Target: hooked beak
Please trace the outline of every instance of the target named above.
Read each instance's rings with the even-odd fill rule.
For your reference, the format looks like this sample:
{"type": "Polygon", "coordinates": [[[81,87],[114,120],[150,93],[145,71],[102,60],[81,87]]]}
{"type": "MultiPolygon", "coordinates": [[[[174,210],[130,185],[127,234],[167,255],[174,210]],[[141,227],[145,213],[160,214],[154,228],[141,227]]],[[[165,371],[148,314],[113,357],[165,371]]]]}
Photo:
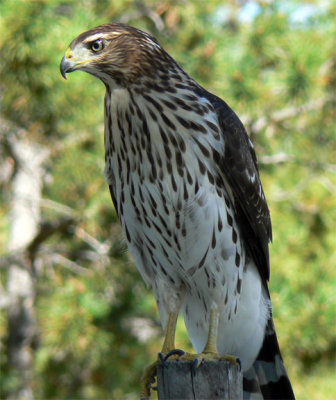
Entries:
{"type": "Polygon", "coordinates": [[[77,66],[77,63],[69,59],[65,56],[64,56],[61,61],[60,66],[60,71],[64,79],[67,79],[66,74],[67,73],[69,73],[75,71],[77,66]]]}

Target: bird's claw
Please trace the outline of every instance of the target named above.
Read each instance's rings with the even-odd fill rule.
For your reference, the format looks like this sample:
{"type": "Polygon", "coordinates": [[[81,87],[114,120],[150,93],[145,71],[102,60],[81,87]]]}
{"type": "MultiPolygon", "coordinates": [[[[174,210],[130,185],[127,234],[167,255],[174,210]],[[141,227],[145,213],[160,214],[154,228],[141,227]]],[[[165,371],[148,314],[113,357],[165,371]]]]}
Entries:
{"type": "Polygon", "coordinates": [[[185,360],[193,362],[192,363],[192,372],[194,376],[195,374],[197,369],[201,365],[203,361],[218,361],[225,360],[233,364],[239,368],[240,372],[242,368],[242,364],[240,358],[230,355],[223,355],[221,356],[217,354],[213,353],[206,352],[204,353],[195,354],[185,353],[181,358],[181,360],[185,360]]]}
{"type": "Polygon", "coordinates": [[[236,360],[237,365],[239,368],[240,373],[242,370],[242,364],[240,358],[237,357],[236,360]]]}
{"type": "Polygon", "coordinates": [[[174,349],[170,351],[169,351],[164,358],[164,362],[165,361],[172,356],[175,355],[179,357],[183,356],[186,353],[183,350],[179,349],[174,349]]]}
{"type": "Polygon", "coordinates": [[[158,360],[145,369],[144,373],[141,379],[140,386],[140,399],[143,400],[148,400],[150,397],[150,393],[152,388],[152,384],[155,383],[156,373],[156,368],[159,362],[158,360]]]}
{"type": "Polygon", "coordinates": [[[157,366],[161,363],[165,369],[167,365],[166,361],[173,356],[181,357],[186,353],[182,350],[178,349],[173,349],[166,354],[161,352],[158,353],[158,358],[155,362],[145,369],[140,385],[140,390],[141,394],[140,399],[143,400],[147,400],[150,398],[150,394],[151,390],[157,390],[157,387],[152,385],[155,381],[156,375],[156,370],[157,366]]]}
{"type": "Polygon", "coordinates": [[[160,352],[158,354],[158,358],[162,365],[166,368],[167,366],[166,362],[170,357],[175,356],[180,357],[184,355],[186,353],[182,350],[178,349],[174,349],[170,351],[165,355],[164,353],[160,352]]]}
{"type": "Polygon", "coordinates": [[[192,367],[192,373],[194,377],[196,375],[196,371],[199,366],[201,362],[198,358],[196,358],[193,360],[192,367]]]}
{"type": "Polygon", "coordinates": [[[164,354],[160,352],[158,354],[158,358],[161,362],[161,364],[165,367],[166,367],[165,358],[164,354]]]}

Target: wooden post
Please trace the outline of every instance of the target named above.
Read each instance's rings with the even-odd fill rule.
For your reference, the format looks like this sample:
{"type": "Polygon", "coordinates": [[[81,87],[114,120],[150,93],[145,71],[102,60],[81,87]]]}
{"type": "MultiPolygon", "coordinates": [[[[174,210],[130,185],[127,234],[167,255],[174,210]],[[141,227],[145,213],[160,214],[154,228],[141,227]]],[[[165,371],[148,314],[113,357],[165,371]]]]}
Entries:
{"type": "Polygon", "coordinates": [[[227,361],[210,361],[202,362],[200,366],[193,372],[193,363],[188,361],[167,361],[165,365],[160,364],[157,368],[157,378],[158,400],[239,400],[243,398],[242,379],[242,375],[238,367],[227,361]]]}

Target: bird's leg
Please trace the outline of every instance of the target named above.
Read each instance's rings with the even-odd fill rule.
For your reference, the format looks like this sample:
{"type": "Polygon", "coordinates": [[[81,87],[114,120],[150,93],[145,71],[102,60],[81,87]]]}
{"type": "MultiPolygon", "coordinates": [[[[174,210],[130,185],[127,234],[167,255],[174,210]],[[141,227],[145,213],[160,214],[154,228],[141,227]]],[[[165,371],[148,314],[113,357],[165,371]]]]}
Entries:
{"type": "Polygon", "coordinates": [[[213,361],[226,360],[240,367],[241,367],[239,358],[232,355],[226,355],[220,356],[218,352],[217,345],[218,334],[219,316],[219,312],[216,310],[211,310],[210,314],[209,329],[208,336],[206,344],[202,353],[198,354],[185,354],[182,358],[190,361],[194,361],[196,368],[200,365],[202,361],[213,361]]]}
{"type": "Polygon", "coordinates": [[[207,342],[203,351],[203,353],[218,354],[217,346],[218,330],[219,316],[219,312],[216,310],[211,310],[210,313],[209,331],[208,335],[207,342]]]}
{"type": "Polygon", "coordinates": [[[227,355],[219,356],[217,346],[218,332],[219,316],[219,312],[216,310],[211,310],[210,315],[209,330],[207,342],[203,351],[204,354],[210,354],[215,356],[213,357],[222,360],[226,360],[236,365],[240,365],[240,360],[236,357],[231,355],[227,355]]]}
{"type": "Polygon", "coordinates": [[[141,399],[148,399],[150,396],[151,386],[155,381],[156,373],[156,369],[157,365],[163,361],[166,355],[172,353],[175,349],[175,336],[177,320],[178,316],[178,312],[169,312],[168,319],[166,327],[165,337],[161,353],[159,353],[159,359],[145,369],[144,373],[141,380],[140,387],[140,391],[141,399]]]}
{"type": "Polygon", "coordinates": [[[165,337],[161,353],[165,355],[174,349],[175,349],[175,336],[177,320],[178,316],[178,312],[170,312],[168,316],[168,321],[166,327],[165,337]]]}

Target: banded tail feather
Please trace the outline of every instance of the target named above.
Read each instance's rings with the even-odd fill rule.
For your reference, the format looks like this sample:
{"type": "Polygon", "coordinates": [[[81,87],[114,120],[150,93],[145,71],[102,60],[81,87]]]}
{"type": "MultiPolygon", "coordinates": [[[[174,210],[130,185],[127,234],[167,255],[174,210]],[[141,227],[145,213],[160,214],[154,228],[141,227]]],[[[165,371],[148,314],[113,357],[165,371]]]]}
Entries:
{"type": "Polygon", "coordinates": [[[256,360],[253,365],[244,375],[243,382],[244,396],[244,400],[277,400],[294,400],[295,398],[290,381],[287,374],[280,351],[275,329],[272,317],[268,320],[264,340],[262,346],[256,360]]]}

